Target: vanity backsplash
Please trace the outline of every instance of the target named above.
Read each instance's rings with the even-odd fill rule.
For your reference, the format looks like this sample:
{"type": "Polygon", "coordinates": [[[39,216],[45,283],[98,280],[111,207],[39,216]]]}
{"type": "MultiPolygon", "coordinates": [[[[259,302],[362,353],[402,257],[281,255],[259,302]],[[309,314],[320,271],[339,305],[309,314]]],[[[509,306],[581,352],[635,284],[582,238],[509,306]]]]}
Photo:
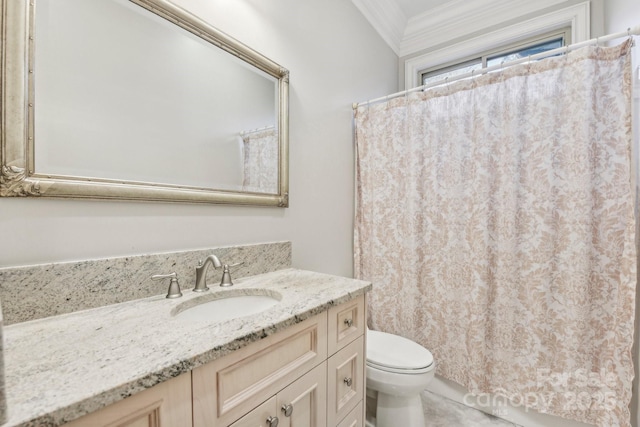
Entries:
{"type": "MultiPolygon", "coordinates": [[[[168,281],[153,281],[150,276],[176,272],[183,292],[194,287],[196,279],[195,267],[210,254],[215,254],[223,264],[243,263],[231,269],[233,279],[265,273],[291,267],[291,242],[277,242],[251,245],[234,246],[103,259],[4,268],[0,268],[0,298],[5,325],[128,301],[167,293],[168,281]]],[[[207,277],[207,284],[211,287],[219,283],[223,270],[210,268],[207,277]]]]}

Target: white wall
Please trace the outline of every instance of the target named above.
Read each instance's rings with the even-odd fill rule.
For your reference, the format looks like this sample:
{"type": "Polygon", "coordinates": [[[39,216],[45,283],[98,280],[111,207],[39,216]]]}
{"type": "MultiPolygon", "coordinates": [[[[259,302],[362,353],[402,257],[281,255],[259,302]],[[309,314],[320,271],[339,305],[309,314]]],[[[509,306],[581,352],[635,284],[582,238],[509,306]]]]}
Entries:
{"type": "Polygon", "coordinates": [[[606,33],[609,33],[623,31],[630,27],[634,27],[640,25],[640,9],[637,0],[606,0],[604,3],[604,20],[606,33]]]}
{"type": "MultiPolygon", "coordinates": [[[[632,28],[640,26],[640,5],[637,0],[606,0],[604,3],[604,22],[606,34],[620,32],[632,28]]],[[[636,36],[636,43],[633,56],[635,77],[637,83],[638,77],[638,72],[637,68],[640,64],[640,40],[636,36]]]]}
{"type": "Polygon", "coordinates": [[[281,0],[274,2],[259,0],[174,0],[178,4],[290,70],[290,205],[288,209],[202,205],[6,198],[0,199],[0,267],[208,247],[222,245],[287,240],[293,241],[293,263],[295,267],[348,276],[352,274],[353,154],[351,103],[397,91],[397,58],[350,1],[338,0],[281,0]]]}

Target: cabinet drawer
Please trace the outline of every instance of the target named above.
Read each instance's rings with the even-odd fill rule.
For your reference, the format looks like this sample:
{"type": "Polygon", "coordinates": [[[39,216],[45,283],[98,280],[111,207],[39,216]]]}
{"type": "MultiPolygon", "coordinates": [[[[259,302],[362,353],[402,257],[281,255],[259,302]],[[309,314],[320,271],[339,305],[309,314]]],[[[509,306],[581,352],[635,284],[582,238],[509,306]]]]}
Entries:
{"type": "Polygon", "coordinates": [[[341,420],[363,400],[364,394],[365,375],[364,368],[364,336],[360,337],[345,347],[329,359],[328,364],[328,426],[334,426],[341,420]]]}
{"type": "Polygon", "coordinates": [[[359,336],[363,335],[365,330],[365,297],[362,295],[356,299],[332,308],[328,312],[328,349],[329,355],[333,354],[351,342],[359,336]]]}
{"type": "Polygon", "coordinates": [[[364,427],[363,416],[363,405],[362,401],[335,427],[364,427]]]}
{"type": "Polygon", "coordinates": [[[211,423],[205,420],[215,420],[212,426],[226,426],[254,408],[257,402],[263,402],[275,394],[289,383],[325,360],[327,356],[327,342],[326,338],[327,318],[325,312],[276,334],[242,348],[225,357],[213,361],[192,371],[193,375],[194,427],[212,427],[211,423]]]}

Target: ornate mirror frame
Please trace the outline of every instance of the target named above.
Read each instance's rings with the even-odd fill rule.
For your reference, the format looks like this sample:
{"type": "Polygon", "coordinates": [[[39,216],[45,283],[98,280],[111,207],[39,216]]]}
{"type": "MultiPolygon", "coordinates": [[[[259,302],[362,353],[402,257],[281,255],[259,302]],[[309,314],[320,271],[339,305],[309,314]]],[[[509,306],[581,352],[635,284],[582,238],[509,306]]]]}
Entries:
{"type": "Polygon", "coordinates": [[[0,96],[1,103],[0,130],[0,197],[55,197],[59,198],[155,201],[254,205],[288,207],[288,120],[289,74],[288,70],[180,8],[165,0],[129,0],[146,9],[263,71],[277,80],[279,97],[278,108],[279,151],[278,194],[265,194],[178,185],[70,176],[55,176],[36,173],[34,166],[34,74],[33,70],[34,52],[34,42],[35,0],[0,0],[0,31],[3,37],[0,41],[0,96]]]}

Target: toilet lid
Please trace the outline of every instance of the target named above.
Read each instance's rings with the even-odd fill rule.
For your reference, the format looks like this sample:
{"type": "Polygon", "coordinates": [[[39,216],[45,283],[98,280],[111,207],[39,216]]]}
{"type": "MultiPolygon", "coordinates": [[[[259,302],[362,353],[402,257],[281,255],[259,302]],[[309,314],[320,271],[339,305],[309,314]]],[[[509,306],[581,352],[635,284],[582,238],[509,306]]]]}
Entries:
{"type": "Polygon", "coordinates": [[[366,358],[369,365],[383,369],[388,368],[394,371],[400,370],[407,371],[421,370],[425,368],[430,367],[433,363],[433,357],[430,351],[415,342],[400,336],[378,331],[367,330],[367,351],[366,358]]]}

